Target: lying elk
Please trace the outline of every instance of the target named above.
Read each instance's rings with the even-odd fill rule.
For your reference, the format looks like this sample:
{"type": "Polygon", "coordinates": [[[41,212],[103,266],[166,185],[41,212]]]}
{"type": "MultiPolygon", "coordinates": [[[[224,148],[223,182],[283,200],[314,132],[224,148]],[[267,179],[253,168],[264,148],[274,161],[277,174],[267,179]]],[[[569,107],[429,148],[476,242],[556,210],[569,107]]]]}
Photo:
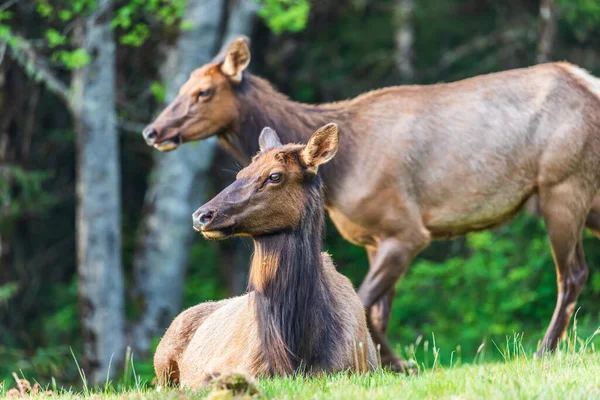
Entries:
{"type": "Polygon", "coordinates": [[[254,241],[255,252],[251,265],[248,294],[218,302],[203,303],[181,313],[173,322],[158,346],[154,362],[160,383],[179,382],[186,387],[199,387],[214,375],[235,370],[261,376],[289,374],[300,369],[310,373],[351,370],[364,371],[378,365],[375,349],[367,327],[364,307],[348,279],[337,272],[328,254],[321,252],[324,218],[322,185],[316,169],[335,155],[338,145],[337,125],[329,124],[316,131],[306,146],[290,144],[283,146],[274,130],[265,128],[260,136],[260,152],[249,166],[240,171],[235,182],[193,214],[194,228],[210,239],[221,239],[233,236],[251,236],[254,241]]]}
{"type": "Polygon", "coordinates": [[[537,195],[550,237],[558,279],[558,300],[554,314],[539,351],[553,350],[567,327],[577,299],[588,274],[581,243],[583,225],[600,233],[600,202],[596,203],[585,221],[599,186],[600,170],[600,82],[580,68],[567,63],[555,63],[481,76],[453,83],[424,86],[400,86],[376,90],[346,101],[321,105],[308,105],[294,102],[275,90],[268,82],[247,72],[250,54],[246,41],[240,37],[211,63],[194,71],[175,99],[143,133],[147,143],[160,150],[171,150],[184,142],[204,139],[213,135],[242,162],[247,162],[256,151],[256,127],[271,126],[280,131],[284,142],[305,142],[312,130],[328,121],[337,122],[343,134],[339,155],[320,172],[326,188],[326,207],[339,232],[349,241],[364,246],[368,252],[370,269],[358,292],[363,303],[370,308],[369,322],[374,341],[382,345],[382,360],[403,368],[384,339],[396,283],[405,273],[412,259],[433,240],[449,238],[501,225],[516,214],[530,197],[537,195]]]}

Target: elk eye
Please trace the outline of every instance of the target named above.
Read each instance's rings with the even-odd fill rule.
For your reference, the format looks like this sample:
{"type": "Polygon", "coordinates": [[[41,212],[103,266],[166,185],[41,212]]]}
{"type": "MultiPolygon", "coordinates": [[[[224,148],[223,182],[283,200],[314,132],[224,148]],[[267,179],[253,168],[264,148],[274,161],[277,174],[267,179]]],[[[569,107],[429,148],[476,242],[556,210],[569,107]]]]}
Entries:
{"type": "Polygon", "coordinates": [[[282,174],[280,173],[273,173],[269,175],[268,180],[269,182],[273,183],[277,183],[281,181],[282,179],[282,174]]]}
{"type": "Polygon", "coordinates": [[[212,90],[211,89],[208,89],[198,92],[197,96],[197,100],[201,99],[200,98],[209,96],[212,92],[212,90]]]}

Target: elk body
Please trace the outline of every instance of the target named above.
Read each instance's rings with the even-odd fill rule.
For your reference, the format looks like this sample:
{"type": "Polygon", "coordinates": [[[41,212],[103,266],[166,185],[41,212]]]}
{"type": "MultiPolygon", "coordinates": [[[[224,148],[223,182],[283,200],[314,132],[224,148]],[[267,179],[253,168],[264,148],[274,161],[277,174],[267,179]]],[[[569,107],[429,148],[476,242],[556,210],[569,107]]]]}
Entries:
{"type": "Polygon", "coordinates": [[[321,252],[324,215],[321,182],[316,173],[319,165],[328,161],[337,151],[338,136],[337,127],[331,123],[317,131],[307,145],[282,145],[274,131],[266,127],[261,137],[261,152],[248,167],[240,171],[235,182],[194,213],[194,228],[208,238],[219,239],[235,235],[249,235],[254,239],[255,253],[251,265],[248,294],[217,302],[202,303],[183,312],[174,320],[157,348],[154,361],[156,373],[161,384],[169,382],[180,383],[186,387],[199,387],[215,375],[236,371],[262,376],[290,374],[299,370],[311,373],[352,370],[363,371],[377,366],[376,351],[367,327],[364,308],[349,280],[337,272],[329,255],[321,252]]]}
{"type": "Polygon", "coordinates": [[[326,207],[339,232],[348,240],[366,247],[371,268],[359,289],[359,297],[369,309],[369,322],[374,341],[382,345],[382,360],[403,367],[386,343],[385,334],[396,283],[404,274],[414,256],[435,239],[445,239],[497,226],[507,221],[519,211],[527,200],[536,194],[549,234],[558,278],[558,297],[556,309],[539,351],[553,350],[567,327],[577,299],[588,274],[581,243],[583,225],[599,233],[600,202],[591,208],[600,183],[600,82],[576,66],[566,63],[555,63],[481,76],[453,83],[424,86],[399,86],[372,91],[347,101],[320,105],[309,105],[293,102],[275,90],[268,82],[245,71],[251,57],[244,39],[237,39],[212,63],[195,70],[181,89],[178,96],[144,132],[147,143],[160,150],[170,150],[187,141],[200,140],[213,135],[241,161],[247,163],[256,151],[256,133],[259,126],[271,126],[280,131],[283,142],[305,142],[316,127],[330,121],[339,124],[342,139],[337,157],[319,172],[326,187],[326,207]]]}

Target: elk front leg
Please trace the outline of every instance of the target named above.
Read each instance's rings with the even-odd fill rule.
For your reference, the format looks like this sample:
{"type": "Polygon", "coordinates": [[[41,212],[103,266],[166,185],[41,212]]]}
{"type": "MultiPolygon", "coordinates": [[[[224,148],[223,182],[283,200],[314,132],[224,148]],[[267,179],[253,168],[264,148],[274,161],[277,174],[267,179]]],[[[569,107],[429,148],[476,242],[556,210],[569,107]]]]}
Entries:
{"type": "Polygon", "coordinates": [[[388,238],[380,242],[375,255],[372,259],[369,272],[358,290],[358,294],[367,309],[367,322],[372,336],[375,343],[381,345],[381,354],[382,364],[398,371],[406,371],[406,364],[397,357],[388,343],[384,332],[379,329],[376,316],[372,314],[373,306],[385,296],[393,291],[397,282],[404,274],[415,255],[429,243],[429,237],[424,230],[420,230],[419,234],[412,231],[401,237],[388,238]]]}

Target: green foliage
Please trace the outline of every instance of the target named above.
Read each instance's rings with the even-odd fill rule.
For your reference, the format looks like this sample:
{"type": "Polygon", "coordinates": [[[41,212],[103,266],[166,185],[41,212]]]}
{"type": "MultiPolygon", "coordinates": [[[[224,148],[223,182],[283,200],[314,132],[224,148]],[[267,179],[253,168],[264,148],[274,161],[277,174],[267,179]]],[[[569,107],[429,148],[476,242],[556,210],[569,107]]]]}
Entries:
{"type": "Polygon", "coordinates": [[[145,13],[151,15],[159,22],[168,26],[173,25],[183,17],[186,1],[184,0],[130,0],[116,11],[112,23],[112,27],[123,29],[123,34],[120,38],[120,43],[125,45],[137,47],[141,46],[150,37],[150,30],[146,22],[140,22],[145,13]]]}
{"type": "Polygon", "coordinates": [[[192,247],[190,257],[190,268],[186,282],[184,293],[183,307],[186,308],[205,301],[224,298],[227,296],[221,277],[221,269],[216,244],[199,239],[195,243],[192,247]]]}
{"type": "Polygon", "coordinates": [[[293,32],[297,32],[303,30],[306,25],[311,6],[309,0],[254,0],[262,4],[258,12],[259,16],[264,19],[269,28],[276,34],[280,34],[286,31],[293,32]]]}
{"type": "Polygon", "coordinates": [[[14,13],[10,11],[6,10],[2,10],[1,12],[0,10],[0,21],[6,21],[11,19],[14,15],[14,13]]]}
{"type": "Polygon", "coordinates": [[[56,61],[60,61],[66,67],[69,69],[78,69],[83,67],[90,62],[90,56],[85,49],[79,48],[74,50],[70,51],[63,50],[53,53],[52,59],[56,61]]]}
{"type": "MultiPolygon", "coordinates": [[[[5,166],[0,168],[0,213],[5,217],[15,216],[29,209],[46,207],[52,204],[52,197],[44,190],[43,185],[52,175],[45,171],[28,171],[16,166],[5,166]]],[[[0,226],[1,228],[3,219],[0,219],[0,226]]]]}
{"type": "Polygon", "coordinates": [[[36,3],[36,9],[40,16],[47,18],[51,16],[53,12],[53,8],[47,0],[37,0],[36,3]]]}
{"type": "Polygon", "coordinates": [[[164,103],[166,96],[166,87],[162,82],[158,81],[153,81],[150,86],[150,90],[158,104],[164,104],[164,103]]]}
{"type": "Polygon", "coordinates": [[[48,44],[50,48],[54,48],[65,44],[67,40],[67,38],[56,30],[54,29],[48,29],[46,32],[46,38],[48,42],[48,44]]]}
{"type": "MultiPolygon", "coordinates": [[[[69,70],[81,68],[90,63],[90,55],[83,49],[76,46],[68,34],[73,31],[68,27],[78,18],[84,18],[97,8],[97,0],[89,0],[60,1],[53,4],[47,0],[36,0],[36,11],[47,23],[43,30],[43,35],[46,40],[48,48],[54,50],[51,54],[52,60],[60,63],[69,70]]],[[[130,0],[115,9],[111,26],[119,31],[119,42],[125,46],[139,47],[147,41],[150,35],[149,21],[170,26],[182,20],[185,8],[186,0],[130,0]]],[[[13,39],[9,23],[13,17],[13,12],[3,9],[0,13],[0,40],[8,41],[13,39]]],[[[182,21],[182,27],[189,27],[190,21],[182,21]]],[[[14,41],[8,44],[15,45],[14,41]]]]}
{"type": "Polygon", "coordinates": [[[0,285],[0,307],[5,306],[11,298],[15,297],[14,296],[17,292],[18,288],[18,284],[15,282],[7,282],[7,283],[0,285]]]}
{"type": "Polygon", "coordinates": [[[586,40],[594,31],[598,31],[600,24],[600,1],[596,0],[557,0],[557,5],[572,29],[579,40],[586,40]]]}
{"type": "Polygon", "coordinates": [[[132,29],[120,37],[120,41],[122,44],[137,47],[141,46],[150,36],[150,30],[147,25],[138,23],[134,25],[132,29]]]}

